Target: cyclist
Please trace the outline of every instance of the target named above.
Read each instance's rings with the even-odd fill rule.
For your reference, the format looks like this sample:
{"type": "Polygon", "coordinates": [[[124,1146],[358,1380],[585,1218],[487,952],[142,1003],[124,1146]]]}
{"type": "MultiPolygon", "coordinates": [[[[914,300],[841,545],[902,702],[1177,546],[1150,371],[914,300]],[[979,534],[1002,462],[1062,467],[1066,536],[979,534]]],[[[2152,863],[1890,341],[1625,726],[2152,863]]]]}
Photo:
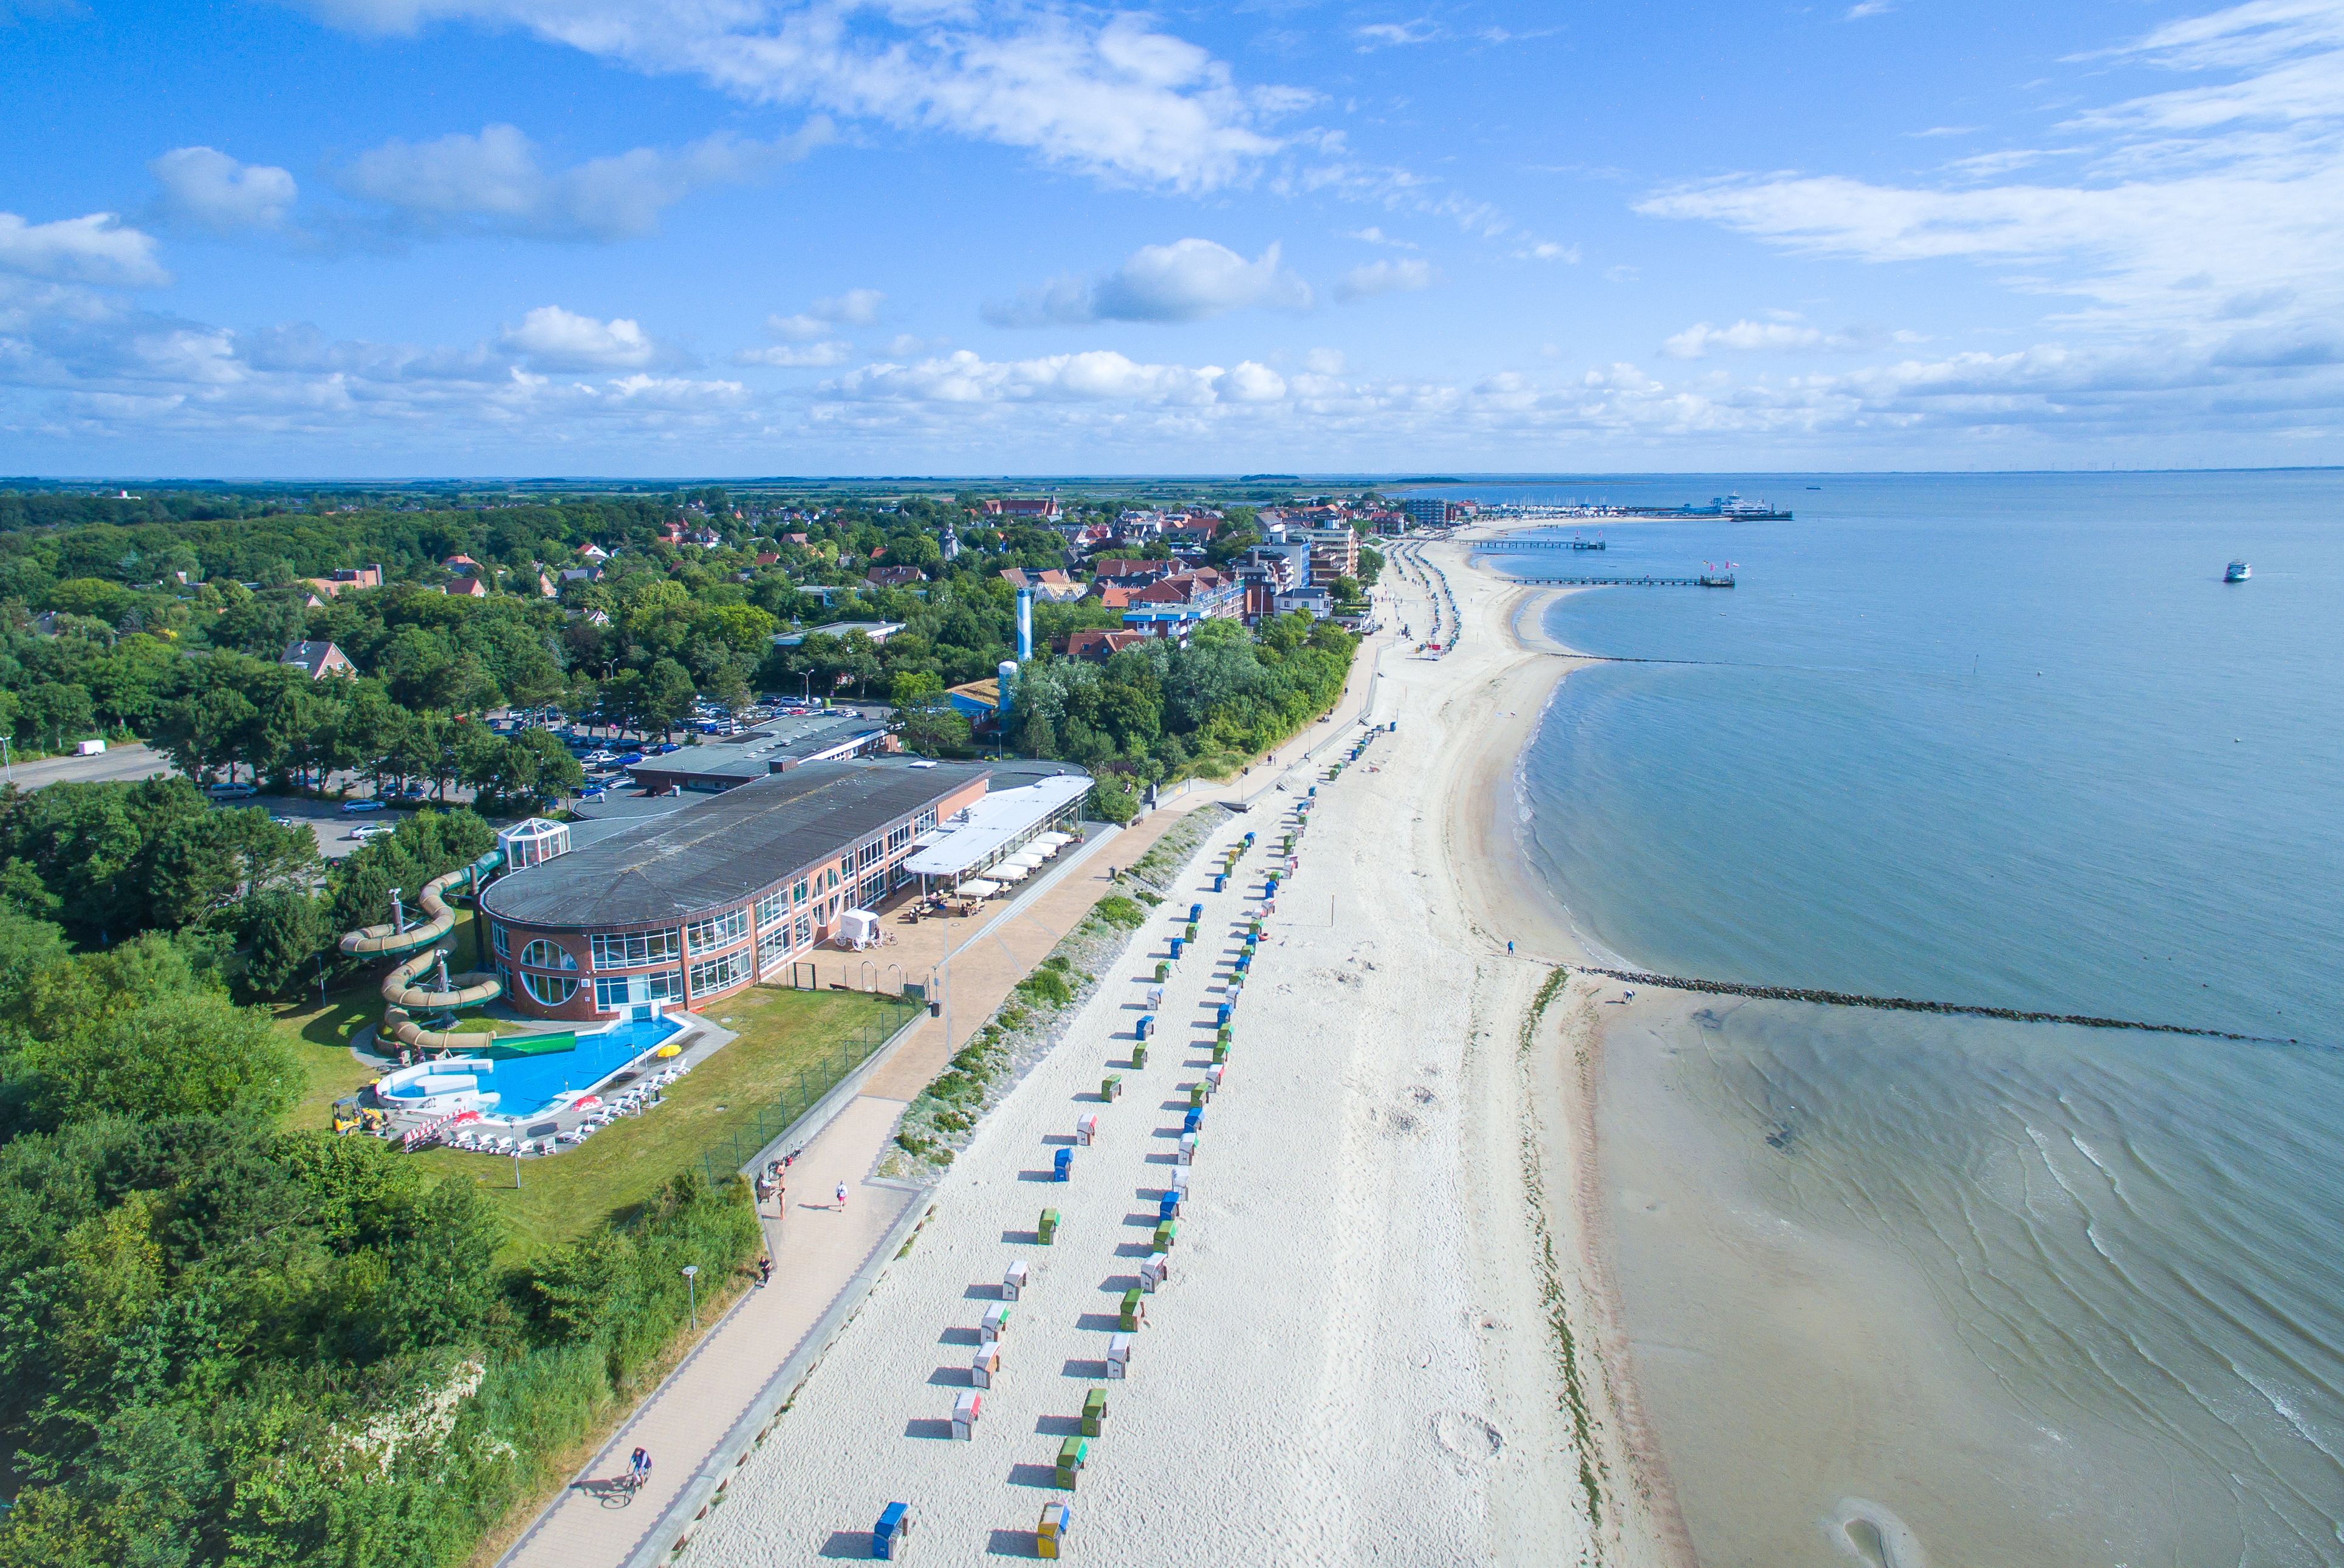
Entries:
{"type": "Polygon", "coordinates": [[[632,1452],[630,1463],[630,1478],[631,1489],[638,1490],[647,1482],[652,1470],[652,1460],[646,1449],[638,1445],[632,1452]]]}

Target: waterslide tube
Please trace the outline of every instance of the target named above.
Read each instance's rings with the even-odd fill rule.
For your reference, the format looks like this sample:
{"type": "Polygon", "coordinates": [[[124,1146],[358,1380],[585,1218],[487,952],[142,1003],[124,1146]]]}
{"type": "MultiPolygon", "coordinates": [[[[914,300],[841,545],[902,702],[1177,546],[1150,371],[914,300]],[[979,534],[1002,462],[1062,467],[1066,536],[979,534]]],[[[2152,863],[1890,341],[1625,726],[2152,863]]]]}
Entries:
{"type": "Polygon", "coordinates": [[[444,888],[461,878],[476,887],[480,878],[502,864],[502,851],[491,849],[467,866],[428,882],[418,899],[425,919],[403,932],[385,924],[343,934],[338,946],[345,955],[370,956],[413,955],[393,967],[380,988],[387,1005],[379,1034],[387,1034],[409,1048],[468,1053],[484,1049],[495,1036],[486,1031],[434,1031],[425,1029],[410,1017],[408,1008],[453,1009],[478,1006],[497,998],[504,987],[494,976],[474,971],[450,976],[450,989],[435,989],[411,984],[440,960],[439,943],[453,930],[454,916],[442,896],[444,888]]]}
{"type": "Polygon", "coordinates": [[[481,877],[502,864],[502,850],[493,848],[465,867],[427,882],[417,902],[426,918],[402,932],[389,925],[374,926],[343,934],[338,942],[339,951],[348,956],[386,956],[409,953],[436,945],[452,930],[454,916],[441,896],[442,889],[462,878],[476,885],[481,877]]]}

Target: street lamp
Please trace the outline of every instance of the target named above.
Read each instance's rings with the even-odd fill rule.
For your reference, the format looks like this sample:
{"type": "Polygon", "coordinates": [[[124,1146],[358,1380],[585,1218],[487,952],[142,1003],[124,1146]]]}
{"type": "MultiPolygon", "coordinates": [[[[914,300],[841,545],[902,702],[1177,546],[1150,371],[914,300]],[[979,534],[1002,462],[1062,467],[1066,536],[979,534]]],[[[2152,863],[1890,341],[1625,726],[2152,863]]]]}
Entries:
{"type": "Polygon", "coordinates": [[[697,1264],[684,1266],[680,1272],[687,1279],[692,1326],[696,1331],[696,1276],[699,1271],[697,1264]]]}

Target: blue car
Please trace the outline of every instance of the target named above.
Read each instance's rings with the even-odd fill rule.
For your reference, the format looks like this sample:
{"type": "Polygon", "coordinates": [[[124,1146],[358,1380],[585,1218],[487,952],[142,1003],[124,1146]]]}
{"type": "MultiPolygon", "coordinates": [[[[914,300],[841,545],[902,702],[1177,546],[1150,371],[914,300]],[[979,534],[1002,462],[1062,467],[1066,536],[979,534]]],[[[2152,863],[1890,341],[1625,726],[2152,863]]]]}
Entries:
{"type": "Polygon", "coordinates": [[[615,766],[625,767],[642,763],[645,759],[642,752],[631,752],[621,755],[615,759],[615,766]]]}
{"type": "Polygon", "coordinates": [[[680,745],[674,743],[662,743],[652,748],[651,755],[663,755],[671,754],[682,749],[680,745]]]}

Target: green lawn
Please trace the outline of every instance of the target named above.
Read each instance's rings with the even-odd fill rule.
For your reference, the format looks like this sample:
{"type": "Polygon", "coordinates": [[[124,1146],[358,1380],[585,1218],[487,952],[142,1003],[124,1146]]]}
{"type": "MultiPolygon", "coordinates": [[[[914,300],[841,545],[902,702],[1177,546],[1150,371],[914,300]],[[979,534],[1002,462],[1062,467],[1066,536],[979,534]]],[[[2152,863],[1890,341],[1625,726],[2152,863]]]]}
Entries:
{"type": "Polygon", "coordinates": [[[841,1042],[860,1033],[876,1004],[860,994],[757,987],[715,1006],[712,1017],[740,1036],[670,1089],[662,1104],[638,1117],[625,1118],[559,1156],[521,1162],[520,1189],[513,1189],[513,1161],[440,1148],[415,1156],[437,1174],[479,1180],[508,1221],[507,1261],[576,1239],[601,1221],[641,1204],[672,1176],[698,1167],[702,1152],[746,1127],[803,1070],[819,1071],[834,1060],[841,1042]]]}

